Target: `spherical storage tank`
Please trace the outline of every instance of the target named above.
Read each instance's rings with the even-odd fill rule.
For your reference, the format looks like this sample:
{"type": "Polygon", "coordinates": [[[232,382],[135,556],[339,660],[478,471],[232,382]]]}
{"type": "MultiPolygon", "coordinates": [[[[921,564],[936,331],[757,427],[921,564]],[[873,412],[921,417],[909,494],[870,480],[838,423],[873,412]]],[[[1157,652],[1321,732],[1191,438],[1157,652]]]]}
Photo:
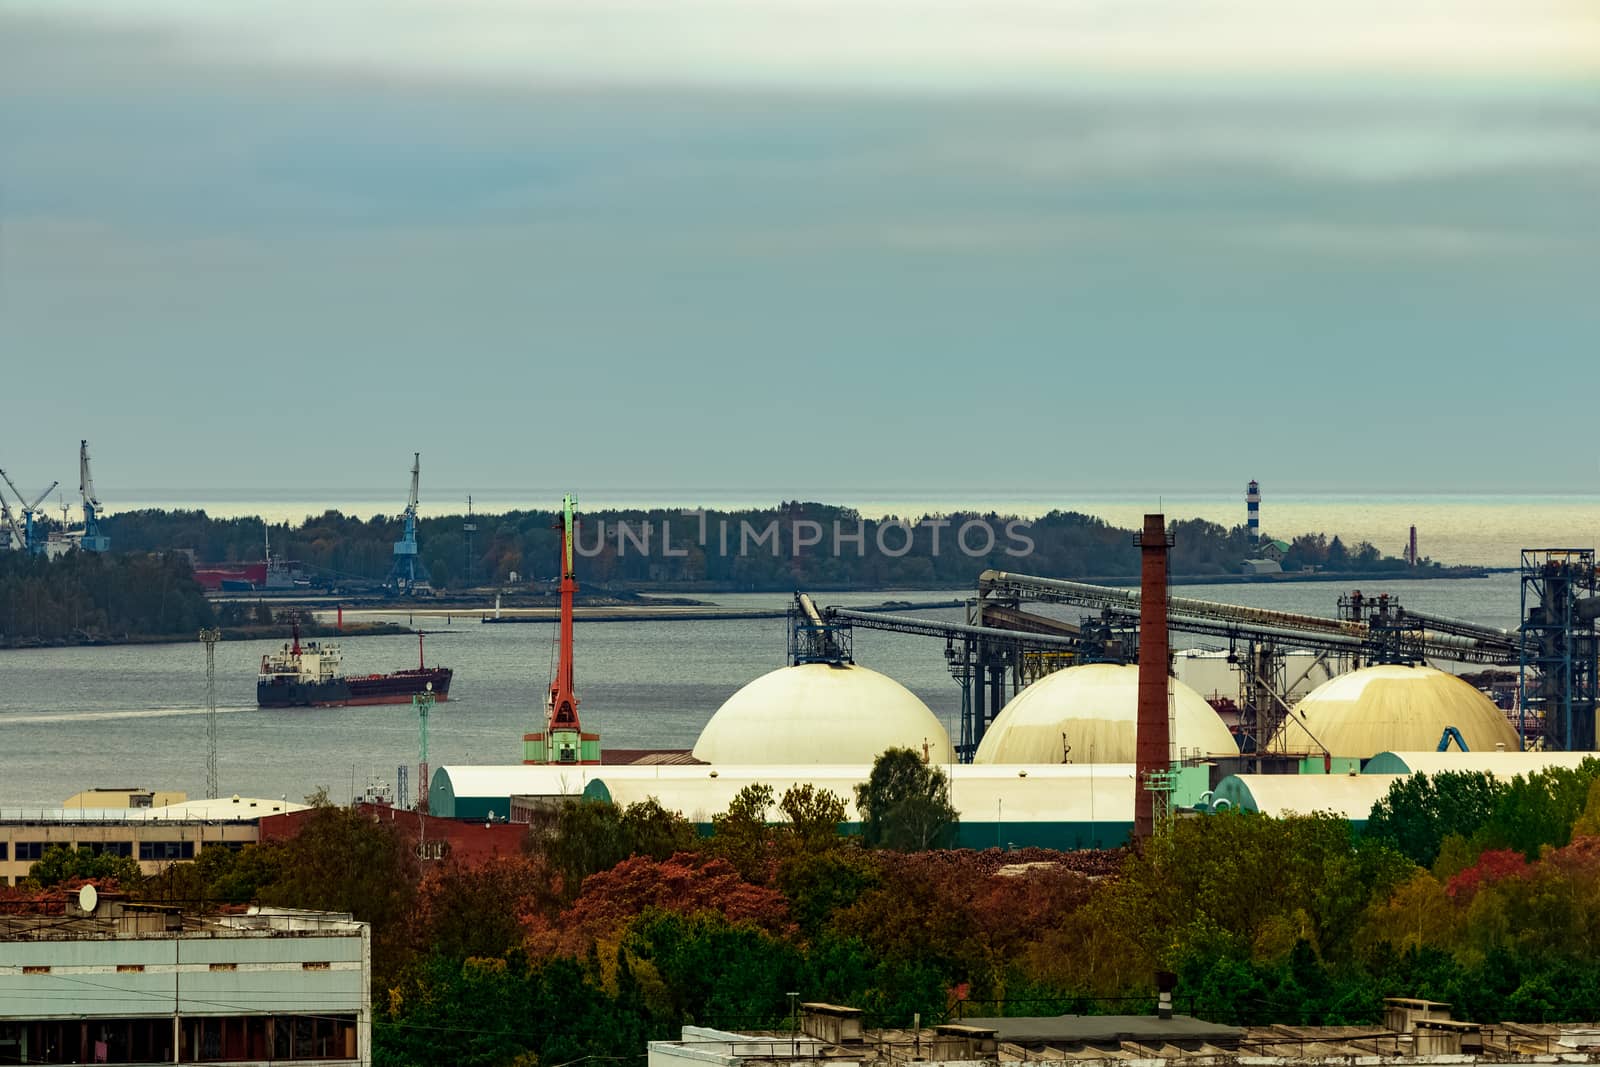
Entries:
{"type": "MultiPolygon", "coordinates": [[[[974,759],[978,763],[1036,764],[1063,763],[1065,757],[1075,763],[1135,763],[1139,668],[1135,665],[1082,664],[1047,675],[1015,695],[985,732],[974,759]]],[[[1229,756],[1239,754],[1231,733],[1210,705],[1192,688],[1174,679],[1170,681],[1172,700],[1173,746],[1175,755],[1229,756]]]]}
{"type": "Polygon", "coordinates": [[[1274,751],[1319,754],[1366,759],[1385,751],[1431,751],[1437,747],[1447,727],[1457,728],[1471,751],[1493,751],[1501,744],[1510,752],[1519,748],[1517,734],[1502,711],[1480,691],[1454,675],[1426,666],[1381,665],[1360,669],[1331,679],[1310,692],[1295,708],[1271,746],[1274,751]]]}
{"type": "Polygon", "coordinates": [[[714,764],[869,764],[888,747],[905,747],[923,754],[933,763],[950,763],[954,755],[946,729],[923,702],[901,684],[883,674],[858,665],[832,665],[819,663],[784,667],[753,680],[727,699],[704,727],[692,752],[697,759],[714,764]]]}

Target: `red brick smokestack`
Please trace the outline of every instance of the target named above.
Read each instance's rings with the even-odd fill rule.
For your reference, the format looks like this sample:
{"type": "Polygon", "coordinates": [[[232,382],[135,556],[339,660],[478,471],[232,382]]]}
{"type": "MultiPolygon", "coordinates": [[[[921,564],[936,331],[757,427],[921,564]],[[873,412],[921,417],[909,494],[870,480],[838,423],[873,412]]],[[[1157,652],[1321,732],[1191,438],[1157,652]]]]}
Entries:
{"type": "Polygon", "coordinates": [[[1151,773],[1171,770],[1168,691],[1169,639],[1167,622],[1168,542],[1163,514],[1146,514],[1139,542],[1141,549],[1141,591],[1139,645],[1138,705],[1136,731],[1136,762],[1135,839],[1142,841],[1151,837],[1155,829],[1155,799],[1146,785],[1151,773]]]}

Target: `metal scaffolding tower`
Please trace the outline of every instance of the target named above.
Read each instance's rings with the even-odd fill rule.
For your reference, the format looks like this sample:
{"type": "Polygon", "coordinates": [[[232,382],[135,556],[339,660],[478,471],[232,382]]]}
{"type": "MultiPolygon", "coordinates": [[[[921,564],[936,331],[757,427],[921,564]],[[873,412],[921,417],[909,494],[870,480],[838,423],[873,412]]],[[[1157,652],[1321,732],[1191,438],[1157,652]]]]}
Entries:
{"type": "Polygon", "coordinates": [[[1541,740],[1545,748],[1566,751],[1592,751],[1596,743],[1597,651],[1596,619],[1600,614],[1594,551],[1586,549],[1524,549],[1521,554],[1521,609],[1519,681],[1519,730],[1525,749],[1532,740],[1541,740]]]}
{"type": "Polygon", "coordinates": [[[208,628],[199,631],[199,640],[204,643],[206,652],[206,734],[207,738],[206,775],[206,799],[215,799],[220,795],[218,761],[217,709],[215,667],[215,646],[221,636],[220,629],[208,628]]]}

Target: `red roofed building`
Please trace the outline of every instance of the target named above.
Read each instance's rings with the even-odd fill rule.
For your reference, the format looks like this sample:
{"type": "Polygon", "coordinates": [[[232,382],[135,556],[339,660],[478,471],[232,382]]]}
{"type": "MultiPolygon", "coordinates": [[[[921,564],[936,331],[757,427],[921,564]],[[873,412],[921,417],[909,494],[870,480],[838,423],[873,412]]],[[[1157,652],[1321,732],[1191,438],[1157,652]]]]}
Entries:
{"type": "MultiPolygon", "coordinates": [[[[361,803],[356,808],[376,821],[393,823],[407,839],[424,850],[424,859],[440,859],[450,856],[468,867],[480,864],[497,856],[519,855],[528,830],[526,826],[503,822],[463,821],[423,815],[411,810],[381,804],[361,803]]],[[[297,837],[306,820],[315,815],[315,808],[301,811],[263,816],[260,821],[260,841],[289,840],[297,837]]]]}

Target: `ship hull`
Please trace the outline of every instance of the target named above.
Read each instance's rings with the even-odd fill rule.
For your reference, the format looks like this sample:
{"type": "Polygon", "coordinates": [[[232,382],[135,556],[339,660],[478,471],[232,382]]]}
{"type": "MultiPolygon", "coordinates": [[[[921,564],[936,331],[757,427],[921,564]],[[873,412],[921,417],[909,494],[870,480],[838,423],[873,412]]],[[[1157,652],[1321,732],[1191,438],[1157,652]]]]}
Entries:
{"type": "Polygon", "coordinates": [[[432,668],[353,678],[337,678],[325,683],[304,683],[291,680],[277,681],[259,680],[257,690],[258,706],[264,708],[362,706],[409,703],[415,695],[425,692],[430,682],[435,701],[446,702],[453,671],[447,668],[432,668]]]}

